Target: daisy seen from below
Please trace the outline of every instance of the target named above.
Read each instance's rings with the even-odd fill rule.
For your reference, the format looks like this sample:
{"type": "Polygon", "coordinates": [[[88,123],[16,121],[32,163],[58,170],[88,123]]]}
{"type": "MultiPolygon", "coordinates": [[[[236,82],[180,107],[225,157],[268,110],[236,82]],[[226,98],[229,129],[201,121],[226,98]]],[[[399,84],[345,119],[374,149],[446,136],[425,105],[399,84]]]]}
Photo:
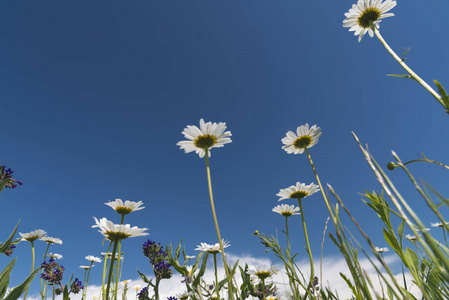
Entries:
{"type": "Polygon", "coordinates": [[[108,239],[112,241],[125,239],[129,237],[145,236],[150,234],[143,232],[149,229],[147,228],[138,228],[137,226],[131,227],[130,224],[115,224],[105,218],[101,218],[100,221],[94,217],[96,224],[91,227],[93,228],[97,227],[100,229],[99,232],[108,239]]]}
{"type": "Polygon", "coordinates": [[[205,155],[207,149],[209,158],[211,156],[209,149],[222,147],[226,144],[232,142],[229,137],[232,136],[231,131],[226,131],[226,123],[220,122],[219,124],[210,122],[205,123],[203,119],[201,119],[199,128],[194,125],[187,125],[187,126],[182,133],[188,140],[181,141],[176,144],[187,153],[195,151],[202,159],[205,155]]]}
{"type": "MultiPolygon", "coordinates": [[[[220,252],[221,252],[219,243],[215,243],[214,245],[210,245],[206,243],[200,243],[195,250],[204,251],[212,254],[216,254],[220,252]]],[[[226,241],[227,240],[222,239],[223,248],[227,248],[227,247],[231,246],[230,242],[226,241]]]]}
{"type": "MultiPolygon", "coordinates": [[[[443,228],[444,226],[442,222],[434,222],[436,223],[431,222],[431,227],[441,227],[443,228]]],[[[446,226],[447,224],[448,226],[449,222],[446,222],[446,226]]]]}
{"type": "Polygon", "coordinates": [[[63,257],[62,255],[55,253],[56,254],[51,253],[45,256],[49,257],[51,259],[56,259],[54,260],[58,259],[62,259],[63,257]]]}
{"type": "Polygon", "coordinates": [[[387,252],[390,250],[386,247],[375,247],[375,251],[379,253],[387,252]]]}
{"type": "Polygon", "coordinates": [[[293,215],[300,215],[300,213],[298,213],[299,209],[299,207],[295,207],[294,205],[281,204],[283,205],[279,205],[273,208],[272,211],[278,213],[287,218],[293,215]]]}
{"type": "Polygon", "coordinates": [[[34,242],[36,240],[40,238],[42,238],[46,236],[46,231],[42,230],[43,229],[39,229],[28,233],[19,233],[22,238],[21,240],[24,241],[34,242]]]}
{"type": "Polygon", "coordinates": [[[376,30],[379,28],[379,24],[383,18],[394,16],[394,13],[386,13],[396,6],[396,1],[391,0],[387,0],[384,2],[381,0],[359,0],[357,4],[353,4],[352,8],[345,14],[346,18],[343,22],[343,27],[349,27],[349,31],[354,31],[354,35],[359,35],[358,41],[360,42],[363,36],[368,32],[371,38],[374,36],[374,32],[371,26],[375,26],[376,30]]]}
{"type": "Polygon", "coordinates": [[[127,200],[124,202],[120,199],[115,199],[115,201],[105,203],[105,205],[109,206],[115,210],[118,213],[122,215],[126,215],[132,212],[144,209],[145,207],[142,206],[144,202],[140,201],[136,202],[127,200]]]}
{"type": "Polygon", "coordinates": [[[302,199],[308,196],[312,195],[320,190],[317,184],[312,183],[308,185],[307,185],[303,183],[297,182],[296,185],[290,186],[291,187],[285,189],[281,189],[279,193],[276,195],[280,197],[279,201],[290,198],[295,199],[302,199]]]}
{"type": "Polygon", "coordinates": [[[273,267],[268,267],[264,266],[261,268],[255,267],[251,268],[247,271],[247,275],[248,274],[258,278],[262,280],[267,278],[275,274],[277,274],[278,271],[277,268],[273,267]]]}
{"type": "Polygon", "coordinates": [[[90,255],[86,256],[85,258],[87,261],[100,263],[102,262],[101,258],[90,255]]]}
{"type": "Polygon", "coordinates": [[[62,243],[63,243],[61,239],[57,238],[49,237],[44,237],[40,238],[40,240],[48,243],[49,244],[58,244],[62,245],[62,243]]]}
{"type": "Polygon", "coordinates": [[[309,128],[308,122],[307,124],[297,127],[296,133],[289,131],[287,132],[285,137],[281,140],[284,145],[282,147],[287,153],[292,154],[301,154],[306,150],[304,149],[310,148],[316,144],[318,140],[322,133],[320,128],[315,125],[309,128]]]}

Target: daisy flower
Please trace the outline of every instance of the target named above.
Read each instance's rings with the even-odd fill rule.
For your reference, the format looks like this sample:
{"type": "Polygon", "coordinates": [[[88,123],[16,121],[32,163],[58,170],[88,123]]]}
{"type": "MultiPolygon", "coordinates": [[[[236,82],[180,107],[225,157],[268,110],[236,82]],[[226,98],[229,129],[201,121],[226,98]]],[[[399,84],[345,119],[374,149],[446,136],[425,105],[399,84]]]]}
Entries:
{"type": "Polygon", "coordinates": [[[301,199],[311,195],[319,191],[319,187],[313,183],[307,185],[303,183],[297,182],[295,187],[294,185],[289,187],[285,189],[281,189],[277,196],[282,197],[277,201],[279,201],[290,198],[297,199],[301,199]]]}
{"type": "Polygon", "coordinates": [[[101,218],[100,221],[94,217],[96,224],[91,227],[93,228],[97,227],[100,228],[99,232],[103,235],[110,240],[118,240],[125,239],[129,237],[145,236],[150,234],[143,232],[149,229],[147,228],[130,227],[130,224],[122,225],[124,224],[115,224],[105,218],[101,218]]]}
{"type": "Polygon", "coordinates": [[[101,258],[90,255],[89,255],[85,257],[85,259],[91,262],[94,262],[101,263],[102,259],[101,261],[101,258]]]}
{"type": "Polygon", "coordinates": [[[94,266],[85,266],[81,265],[83,266],[79,266],[79,268],[87,270],[91,268],[92,267],[94,266]]]}
{"type": "Polygon", "coordinates": [[[405,236],[408,240],[413,241],[417,240],[417,236],[408,234],[405,235],[405,236]]]}
{"type": "Polygon", "coordinates": [[[310,148],[316,144],[318,140],[322,133],[320,128],[315,125],[309,128],[309,125],[307,124],[297,127],[296,134],[294,132],[290,131],[287,132],[285,137],[281,140],[284,145],[282,147],[287,153],[292,154],[292,153],[297,154],[302,154],[306,148],[310,148]]]}
{"type": "Polygon", "coordinates": [[[194,293],[192,292],[186,292],[188,291],[181,293],[176,295],[176,297],[180,300],[184,300],[190,298],[188,297],[194,293]]]}
{"type": "Polygon", "coordinates": [[[383,248],[375,247],[375,251],[379,253],[387,252],[390,250],[386,247],[381,247],[383,248]]]}
{"type": "MultiPolygon", "coordinates": [[[[438,222],[434,223],[431,222],[431,227],[444,227],[444,226],[442,222],[438,222]]],[[[449,222],[446,222],[446,225],[449,224],[449,222]]]]}
{"type": "Polygon", "coordinates": [[[106,203],[104,204],[107,205],[114,209],[118,214],[125,215],[131,213],[131,212],[141,210],[145,208],[140,206],[143,205],[143,201],[136,202],[127,200],[124,202],[120,199],[115,199],[115,201],[106,203]]]}
{"type": "MultiPolygon", "coordinates": [[[[199,245],[196,246],[198,247],[194,250],[204,251],[213,254],[219,253],[220,251],[220,244],[218,243],[213,244],[215,245],[210,245],[206,243],[202,243],[199,245]]],[[[222,239],[223,249],[228,247],[230,246],[230,242],[226,241],[227,240],[222,239]]]]}
{"type": "Polygon", "coordinates": [[[21,240],[24,241],[34,242],[37,239],[42,238],[46,236],[46,231],[42,230],[43,229],[39,229],[28,233],[19,233],[22,238],[21,240]]]}
{"type": "Polygon", "coordinates": [[[197,256],[192,256],[186,255],[186,259],[192,259],[196,257],[197,256]]]}
{"type": "Polygon", "coordinates": [[[261,268],[255,267],[248,270],[247,273],[248,274],[257,277],[261,280],[263,280],[273,275],[273,274],[277,274],[277,269],[274,267],[266,268],[268,267],[264,266],[261,268]]]}
{"type": "Polygon", "coordinates": [[[187,125],[187,126],[182,133],[188,140],[181,141],[176,144],[187,153],[195,151],[202,159],[205,155],[205,151],[208,150],[208,156],[211,156],[209,149],[214,148],[223,147],[225,144],[233,142],[230,140],[231,132],[226,130],[226,123],[220,122],[219,124],[210,122],[205,123],[203,119],[200,120],[200,129],[196,126],[192,125],[187,125]]]}
{"type": "Polygon", "coordinates": [[[296,207],[293,205],[282,204],[275,207],[271,210],[274,212],[281,214],[282,216],[289,217],[293,215],[300,215],[300,213],[296,213],[299,211],[299,207],[296,207]]]}
{"type": "Polygon", "coordinates": [[[49,244],[58,244],[62,245],[62,243],[63,243],[61,239],[57,238],[49,237],[44,237],[40,238],[40,240],[48,243],[49,244]]]}
{"type": "Polygon", "coordinates": [[[371,38],[374,36],[374,32],[371,28],[371,22],[378,30],[379,24],[383,18],[394,16],[394,13],[386,13],[396,6],[396,1],[391,0],[387,0],[383,2],[382,0],[358,0],[357,4],[353,4],[352,8],[345,14],[346,18],[343,22],[343,27],[349,27],[349,31],[354,31],[354,35],[359,35],[358,41],[360,42],[363,36],[368,32],[371,38]]]}
{"type": "Polygon", "coordinates": [[[48,257],[52,259],[62,259],[63,257],[62,255],[58,254],[54,253],[56,254],[51,253],[46,255],[48,256],[46,257],[48,257]]]}

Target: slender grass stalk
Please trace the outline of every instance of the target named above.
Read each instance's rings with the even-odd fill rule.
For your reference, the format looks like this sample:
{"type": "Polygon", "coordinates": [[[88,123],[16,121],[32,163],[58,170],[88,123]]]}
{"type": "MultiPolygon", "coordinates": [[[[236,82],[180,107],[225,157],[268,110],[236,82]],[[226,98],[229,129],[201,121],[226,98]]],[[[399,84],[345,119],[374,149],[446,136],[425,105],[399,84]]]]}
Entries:
{"type": "MultiPolygon", "coordinates": [[[[44,300],[46,297],[46,289],[47,285],[46,280],[45,282],[41,276],[41,296],[42,300],[44,300]]],[[[45,262],[48,251],[50,244],[51,243],[47,243],[47,246],[44,254],[43,261],[44,262],[45,262]]],[[[41,275],[43,271],[41,269],[41,275]]]]}
{"type": "Polygon", "coordinates": [[[373,30],[377,37],[386,49],[390,54],[407,72],[411,77],[412,78],[422,85],[431,95],[435,97],[438,102],[444,107],[448,109],[445,105],[442,99],[438,93],[434,90],[422,79],[411,69],[407,66],[404,62],[390,47],[383,38],[380,33],[371,21],[370,20],[370,25],[372,30],[373,30]]]}
{"type": "Polygon", "coordinates": [[[208,183],[211,207],[215,225],[217,235],[223,260],[225,270],[228,283],[229,299],[234,300],[234,297],[232,289],[232,279],[230,276],[227,263],[226,261],[225,254],[221,237],[218,222],[216,215],[213,198],[212,186],[211,179],[209,163],[209,158],[208,149],[205,149],[205,154],[206,166],[208,183]]]}
{"type": "Polygon", "coordinates": [[[218,287],[219,282],[218,279],[217,266],[216,253],[213,253],[214,258],[214,262],[215,278],[215,288],[217,296],[217,299],[220,300],[219,289],[219,285],[218,287]]]}
{"type": "MultiPolygon", "coordinates": [[[[117,263],[115,288],[114,295],[114,299],[117,299],[117,295],[119,279],[120,262],[121,248],[121,240],[119,240],[118,249],[118,254],[117,263]]],[[[124,222],[124,220],[125,214],[121,214],[121,223],[119,224],[123,224],[124,222]]]]}
{"type": "MultiPolygon", "coordinates": [[[[34,241],[30,241],[31,245],[32,255],[32,261],[31,274],[34,270],[35,258],[34,241]]],[[[29,288],[29,285],[25,292],[25,294],[23,300],[25,300],[26,299],[29,288]]]]}
{"type": "Polygon", "coordinates": [[[108,248],[104,258],[104,265],[102,277],[102,283],[100,295],[101,297],[102,295],[101,299],[104,299],[104,288],[106,275],[107,263],[108,259],[109,251],[112,245],[112,241],[111,241],[108,248]]]}
{"type": "Polygon", "coordinates": [[[263,279],[265,278],[261,279],[262,285],[263,299],[264,300],[266,300],[265,289],[265,279],[263,279]]]}
{"type": "Polygon", "coordinates": [[[299,208],[300,208],[301,217],[303,225],[304,234],[306,242],[307,247],[307,251],[309,255],[311,272],[310,275],[310,280],[309,285],[312,285],[312,283],[314,275],[314,271],[313,258],[311,249],[309,241],[308,236],[305,219],[304,216],[302,204],[302,199],[298,199],[299,208]]]}
{"type": "Polygon", "coordinates": [[[115,253],[116,253],[119,241],[120,240],[116,239],[113,242],[113,247],[111,260],[108,275],[107,287],[106,292],[106,300],[110,299],[109,298],[109,294],[110,288],[113,272],[115,260],[115,253]]]}
{"type": "Polygon", "coordinates": [[[290,250],[289,236],[288,225],[288,216],[285,216],[286,220],[285,219],[286,229],[287,244],[287,248],[289,252],[290,250]]]}

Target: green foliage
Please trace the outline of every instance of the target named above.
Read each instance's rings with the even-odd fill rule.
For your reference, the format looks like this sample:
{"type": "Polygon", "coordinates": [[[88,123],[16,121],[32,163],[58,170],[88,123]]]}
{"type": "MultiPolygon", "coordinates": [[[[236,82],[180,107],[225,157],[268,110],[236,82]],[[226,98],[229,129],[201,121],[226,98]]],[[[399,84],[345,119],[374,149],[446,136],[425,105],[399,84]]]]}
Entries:
{"type": "Polygon", "coordinates": [[[15,300],[19,298],[22,294],[29,286],[40,269],[40,267],[38,267],[19,285],[14,288],[4,299],[5,300],[15,300]]]}

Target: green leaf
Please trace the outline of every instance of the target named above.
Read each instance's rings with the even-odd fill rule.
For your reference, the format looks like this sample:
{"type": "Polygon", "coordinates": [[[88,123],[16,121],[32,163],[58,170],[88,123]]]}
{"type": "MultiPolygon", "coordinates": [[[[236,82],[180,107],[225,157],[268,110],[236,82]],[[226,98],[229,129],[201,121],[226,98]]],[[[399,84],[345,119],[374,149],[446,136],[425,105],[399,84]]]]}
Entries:
{"type": "Polygon", "coordinates": [[[137,269],[136,269],[139,274],[144,282],[148,284],[151,284],[151,280],[148,279],[146,275],[142,273],[137,269]]]}
{"type": "Polygon", "coordinates": [[[434,80],[435,83],[438,89],[438,91],[441,97],[447,112],[449,112],[449,97],[446,92],[442,85],[436,80],[434,80]]]}
{"type": "Polygon", "coordinates": [[[206,268],[207,260],[209,253],[205,252],[201,266],[201,267],[197,275],[192,284],[192,285],[196,290],[196,288],[200,282],[201,277],[203,276],[206,268]]]}
{"type": "Polygon", "coordinates": [[[410,75],[406,74],[400,74],[402,75],[394,74],[387,74],[387,76],[394,77],[398,77],[403,78],[412,79],[416,81],[416,79],[410,75]]]}
{"type": "Polygon", "coordinates": [[[68,288],[68,285],[69,287],[70,281],[69,284],[68,284],[64,287],[63,294],[63,300],[70,300],[68,288]]]}
{"type": "Polygon", "coordinates": [[[18,258],[14,258],[3,270],[0,274],[0,299],[3,299],[3,297],[5,294],[9,284],[10,279],[10,275],[13,267],[17,259],[18,258]]]}
{"type": "Polygon", "coordinates": [[[40,271],[40,266],[34,270],[20,285],[15,287],[4,299],[5,300],[14,300],[18,299],[21,295],[29,286],[38,272],[40,271]]]}
{"type": "Polygon", "coordinates": [[[401,249],[398,241],[396,237],[393,232],[388,231],[384,228],[383,227],[383,231],[385,239],[388,243],[395,251],[395,252],[400,253],[401,251],[401,249]]]}
{"type": "Polygon", "coordinates": [[[417,255],[414,251],[407,247],[405,253],[405,259],[408,265],[409,269],[411,269],[411,271],[417,272],[419,269],[419,259],[417,255]]]}
{"type": "Polygon", "coordinates": [[[17,231],[20,221],[19,219],[19,221],[15,227],[13,231],[9,237],[4,243],[0,245],[0,253],[4,253],[9,247],[12,242],[13,239],[17,231]]]}
{"type": "Polygon", "coordinates": [[[388,285],[387,288],[387,293],[389,297],[389,299],[394,299],[393,294],[393,293],[392,289],[390,285],[388,285]]]}

